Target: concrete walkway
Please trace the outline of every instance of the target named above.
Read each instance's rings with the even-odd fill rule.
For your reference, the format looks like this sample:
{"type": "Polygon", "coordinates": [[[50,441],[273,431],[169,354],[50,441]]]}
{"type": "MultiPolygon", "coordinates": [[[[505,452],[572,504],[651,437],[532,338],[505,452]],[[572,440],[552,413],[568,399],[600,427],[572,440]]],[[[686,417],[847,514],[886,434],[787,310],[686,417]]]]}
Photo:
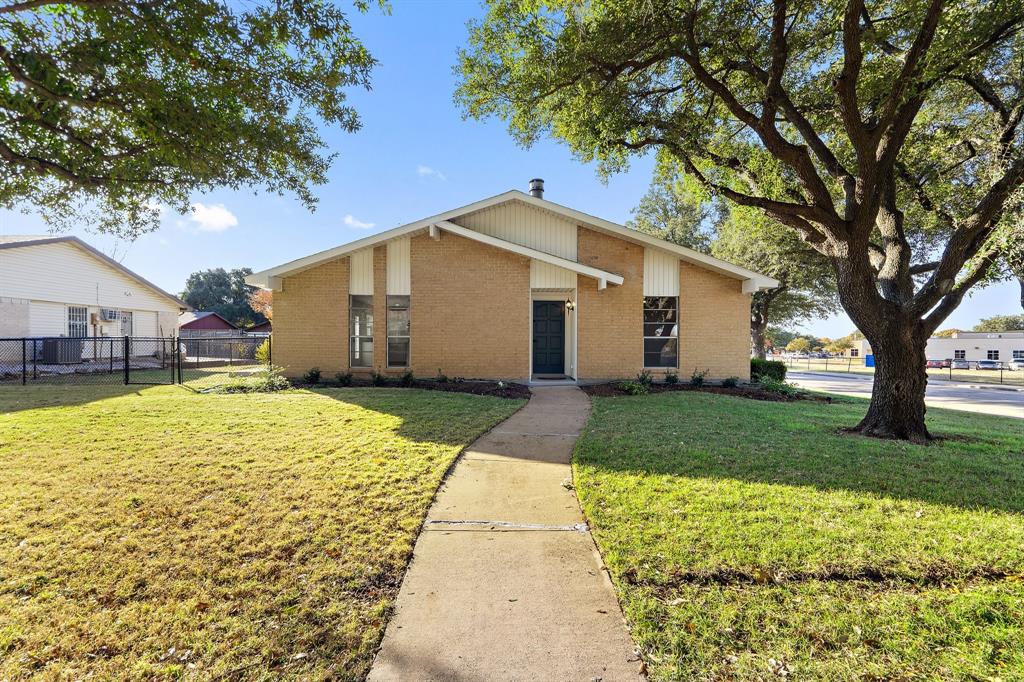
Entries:
{"type": "Polygon", "coordinates": [[[571,480],[570,460],[573,446],[589,412],[589,400],[574,386],[535,388],[529,404],[469,447],[440,491],[420,536],[369,681],[458,680],[641,680],[640,666],[613,591],[572,490],[563,485],[571,480]]]}

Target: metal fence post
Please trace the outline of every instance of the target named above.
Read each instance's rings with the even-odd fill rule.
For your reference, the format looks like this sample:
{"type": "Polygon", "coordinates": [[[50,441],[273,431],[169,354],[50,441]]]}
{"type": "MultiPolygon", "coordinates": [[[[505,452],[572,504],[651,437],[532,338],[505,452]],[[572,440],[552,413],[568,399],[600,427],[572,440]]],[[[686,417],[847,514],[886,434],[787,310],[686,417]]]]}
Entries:
{"type": "Polygon", "coordinates": [[[177,380],[179,384],[183,384],[182,375],[182,366],[181,343],[181,337],[174,337],[175,348],[174,350],[177,367],[177,380]]]}
{"type": "Polygon", "coordinates": [[[129,373],[129,363],[130,351],[129,347],[130,341],[130,337],[124,335],[123,340],[123,358],[124,364],[123,368],[124,376],[124,384],[128,385],[130,380],[129,373]]]}
{"type": "Polygon", "coordinates": [[[37,358],[36,339],[32,339],[32,349],[33,371],[33,379],[38,379],[38,363],[37,358]]]}
{"type": "Polygon", "coordinates": [[[22,338],[22,385],[25,385],[27,382],[27,339],[22,338]]]}

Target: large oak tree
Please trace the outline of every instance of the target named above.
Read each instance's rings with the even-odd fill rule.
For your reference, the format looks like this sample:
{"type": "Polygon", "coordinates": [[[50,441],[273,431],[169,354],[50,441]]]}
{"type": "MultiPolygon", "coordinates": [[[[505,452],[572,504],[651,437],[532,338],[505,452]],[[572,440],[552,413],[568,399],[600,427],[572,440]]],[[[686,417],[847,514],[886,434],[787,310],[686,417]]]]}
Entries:
{"type": "Polygon", "coordinates": [[[945,2],[941,0],[591,0],[490,0],[485,19],[470,26],[469,46],[459,54],[462,80],[456,96],[470,117],[504,117],[520,143],[529,144],[547,133],[566,142],[583,161],[597,160],[605,173],[624,168],[633,154],[664,149],[711,191],[739,205],[762,211],[831,261],[843,307],[872,345],[877,364],[871,403],[857,430],[868,435],[928,441],[924,400],[926,339],[1001,258],[996,232],[1006,225],[1019,231],[1020,222],[1008,214],[1024,181],[1021,119],[1024,115],[1024,0],[945,2]]]}
{"type": "MultiPolygon", "coordinates": [[[[162,203],[187,212],[190,194],[220,187],[263,187],[270,191],[295,193],[310,209],[316,203],[310,186],[325,182],[329,159],[318,131],[317,120],[353,132],[360,122],[344,96],[348,86],[368,86],[374,59],[354,35],[345,12],[324,0],[232,3],[215,0],[0,0],[0,207],[38,211],[55,229],[89,222],[100,230],[131,238],[157,225],[162,203]]],[[[366,10],[366,0],[356,0],[355,9],[366,10]]]]}

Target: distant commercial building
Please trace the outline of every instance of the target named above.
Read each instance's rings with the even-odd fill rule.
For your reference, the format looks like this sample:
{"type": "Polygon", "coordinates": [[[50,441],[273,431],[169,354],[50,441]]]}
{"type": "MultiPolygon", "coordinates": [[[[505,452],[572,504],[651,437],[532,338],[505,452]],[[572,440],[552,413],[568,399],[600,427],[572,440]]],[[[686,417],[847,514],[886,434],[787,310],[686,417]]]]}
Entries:
{"type": "MultiPolygon", "coordinates": [[[[971,332],[957,331],[950,337],[932,337],[927,341],[926,352],[927,359],[943,360],[948,359],[959,359],[975,362],[981,360],[996,360],[1004,363],[1014,359],[1024,359],[1024,330],[1000,332],[971,332]]],[[[873,354],[870,345],[866,340],[854,341],[854,347],[845,351],[844,356],[858,358],[873,354]]]]}

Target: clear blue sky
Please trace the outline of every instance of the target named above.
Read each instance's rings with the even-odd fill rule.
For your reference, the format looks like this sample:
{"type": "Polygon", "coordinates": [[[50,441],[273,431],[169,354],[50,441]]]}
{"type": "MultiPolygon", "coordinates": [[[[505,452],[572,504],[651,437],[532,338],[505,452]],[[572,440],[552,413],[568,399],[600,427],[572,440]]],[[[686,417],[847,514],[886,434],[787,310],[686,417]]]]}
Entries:
{"type": "MultiPolygon", "coordinates": [[[[311,215],[294,197],[223,191],[193,198],[206,208],[195,216],[164,215],[162,228],[128,245],[82,231],[77,234],[167,290],[179,293],[189,273],[213,267],[261,269],[514,188],[526,190],[529,178],[544,177],[549,199],[622,223],[646,190],[654,162],[650,157],[637,160],[629,172],[612,178],[606,186],[597,178],[594,168],[577,163],[565,148],[548,140],[527,151],[516,147],[500,121],[484,123],[463,120],[451,101],[455,81],[452,71],[456,49],[466,41],[465,21],[481,12],[476,2],[412,2],[394,0],[390,17],[376,11],[352,17],[355,30],[381,64],[373,74],[373,90],[349,93],[362,118],[364,128],[352,135],[328,128],[322,132],[331,150],[339,154],[329,174],[329,183],[316,189],[321,203],[311,215]]],[[[943,326],[971,327],[981,317],[1018,311],[1015,286],[1006,284],[975,293],[943,326]]],[[[0,233],[40,233],[48,230],[37,216],[0,212],[0,233]]],[[[807,325],[805,330],[820,336],[841,336],[854,328],[845,315],[807,325]]]]}

